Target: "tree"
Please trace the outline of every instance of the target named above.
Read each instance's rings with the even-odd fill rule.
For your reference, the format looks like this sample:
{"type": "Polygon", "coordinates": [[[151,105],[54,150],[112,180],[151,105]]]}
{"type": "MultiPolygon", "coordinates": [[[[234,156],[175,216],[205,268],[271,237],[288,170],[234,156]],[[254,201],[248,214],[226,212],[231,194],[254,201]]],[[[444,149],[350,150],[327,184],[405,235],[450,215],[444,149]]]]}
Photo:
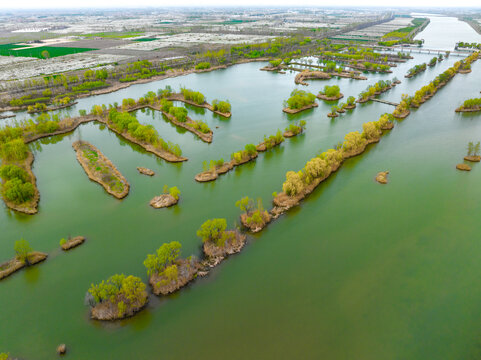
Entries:
{"type": "Polygon", "coordinates": [[[179,199],[179,195],[181,194],[180,190],[175,186],[169,189],[169,194],[175,198],[177,200],[179,199]]]}
{"type": "Polygon", "coordinates": [[[301,179],[300,174],[293,171],[290,171],[286,173],[286,180],[283,184],[283,190],[286,194],[290,196],[294,196],[301,192],[303,188],[304,187],[301,179]]]}
{"type": "Polygon", "coordinates": [[[17,204],[21,204],[26,202],[33,198],[35,193],[35,190],[31,182],[24,182],[18,178],[13,178],[13,179],[6,181],[3,185],[2,193],[6,199],[13,202],[17,204]]]}
{"type": "Polygon", "coordinates": [[[254,206],[253,201],[253,200],[246,196],[236,202],[235,205],[237,207],[242,211],[244,211],[247,215],[254,206]]]}
{"type": "Polygon", "coordinates": [[[212,242],[218,246],[223,246],[225,241],[224,237],[223,237],[225,230],[227,226],[226,220],[222,218],[216,218],[214,219],[210,219],[203,223],[197,232],[197,236],[201,238],[203,242],[212,242]]]}
{"type": "Polygon", "coordinates": [[[475,156],[479,156],[480,148],[480,143],[479,141],[475,144],[477,145],[474,145],[473,155],[475,156]]]}
{"type": "Polygon", "coordinates": [[[163,244],[156,252],[155,254],[148,254],[146,259],[143,264],[147,269],[148,274],[151,275],[155,273],[160,273],[168,266],[174,263],[180,255],[181,248],[181,244],[176,241],[171,241],[173,242],[163,244]]]}
{"type": "Polygon", "coordinates": [[[469,142],[468,145],[468,151],[467,155],[469,156],[473,155],[474,149],[474,144],[473,142],[469,142]]]}
{"type": "Polygon", "coordinates": [[[33,251],[28,242],[22,238],[14,243],[14,250],[16,254],[16,258],[21,261],[27,263],[25,264],[29,265],[28,257],[29,253],[33,251]]]}
{"type": "Polygon", "coordinates": [[[50,56],[49,52],[46,50],[45,50],[41,52],[41,56],[45,59],[48,59],[50,56]]]}

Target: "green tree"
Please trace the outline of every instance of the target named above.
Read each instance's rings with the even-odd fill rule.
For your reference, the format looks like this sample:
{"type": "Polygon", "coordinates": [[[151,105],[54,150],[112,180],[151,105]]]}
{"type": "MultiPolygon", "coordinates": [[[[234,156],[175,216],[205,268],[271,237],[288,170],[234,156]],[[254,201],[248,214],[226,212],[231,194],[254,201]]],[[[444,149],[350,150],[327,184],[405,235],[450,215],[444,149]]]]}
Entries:
{"type": "Polygon", "coordinates": [[[179,195],[181,194],[180,190],[175,186],[169,189],[169,194],[175,198],[177,200],[179,199],[179,195]]]}
{"type": "Polygon", "coordinates": [[[148,254],[143,264],[147,269],[148,274],[151,275],[155,273],[160,273],[168,266],[172,264],[180,255],[181,248],[181,244],[176,241],[171,241],[173,242],[163,244],[156,252],[155,254],[148,254]]]}
{"type": "Polygon", "coordinates": [[[469,142],[468,145],[468,150],[467,155],[469,156],[473,155],[474,149],[474,144],[473,142],[469,142]]]}
{"type": "Polygon", "coordinates": [[[14,250],[16,254],[16,258],[21,261],[25,262],[28,266],[29,264],[28,257],[29,253],[33,251],[28,242],[22,238],[14,243],[14,250]]]}
{"type": "Polygon", "coordinates": [[[18,178],[14,178],[14,179],[6,181],[3,185],[2,192],[4,197],[8,200],[13,202],[17,204],[21,204],[26,202],[30,200],[34,197],[35,191],[32,183],[28,182],[24,182],[18,178]]]}
{"type": "Polygon", "coordinates": [[[475,145],[473,151],[473,155],[475,156],[479,156],[480,154],[480,142],[478,141],[475,145]]]}
{"type": "Polygon", "coordinates": [[[246,196],[236,202],[235,205],[237,207],[242,211],[243,211],[247,214],[248,214],[250,210],[254,207],[253,200],[246,196]]]}
{"type": "Polygon", "coordinates": [[[217,218],[208,220],[201,225],[197,232],[197,236],[201,238],[203,242],[209,241],[214,243],[218,246],[223,246],[225,241],[224,234],[225,230],[227,226],[226,220],[222,218],[217,218]]]}

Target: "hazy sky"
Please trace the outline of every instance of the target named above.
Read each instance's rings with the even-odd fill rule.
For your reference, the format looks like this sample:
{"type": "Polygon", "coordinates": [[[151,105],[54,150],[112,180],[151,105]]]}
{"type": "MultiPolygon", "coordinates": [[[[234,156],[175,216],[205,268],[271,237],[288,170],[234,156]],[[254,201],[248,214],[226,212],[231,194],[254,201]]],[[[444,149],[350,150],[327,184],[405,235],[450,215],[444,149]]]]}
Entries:
{"type": "Polygon", "coordinates": [[[4,0],[0,0],[0,9],[13,8],[38,8],[99,7],[136,7],[151,6],[155,7],[172,6],[193,6],[197,7],[202,6],[271,6],[384,6],[427,7],[447,7],[451,6],[460,7],[474,7],[481,8],[481,0],[459,0],[455,1],[439,0],[405,0],[401,1],[387,0],[339,0],[335,1],[309,0],[226,0],[204,0],[200,1],[190,0],[178,0],[174,1],[158,0],[87,0],[76,1],[54,0],[18,0],[12,1],[4,0]]]}

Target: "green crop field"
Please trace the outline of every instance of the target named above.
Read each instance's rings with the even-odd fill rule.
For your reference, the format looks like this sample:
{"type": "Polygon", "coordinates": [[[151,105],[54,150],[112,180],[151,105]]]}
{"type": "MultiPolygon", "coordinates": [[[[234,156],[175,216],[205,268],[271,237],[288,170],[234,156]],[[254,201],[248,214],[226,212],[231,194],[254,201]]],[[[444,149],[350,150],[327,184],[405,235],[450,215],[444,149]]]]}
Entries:
{"type": "Polygon", "coordinates": [[[151,41],[158,40],[160,39],[154,38],[139,38],[137,39],[132,39],[132,41],[139,42],[146,42],[151,41]]]}
{"type": "Polygon", "coordinates": [[[120,39],[140,36],[145,34],[144,32],[140,31],[132,31],[130,32],[104,32],[89,34],[83,34],[82,36],[89,38],[97,37],[115,39],[120,39]]]}
{"type": "Polygon", "coordinates": [[[50,58],[89,51],[98,50],[93,48],[84,48],[62,47],[42,46],[40,47],[24,48],[25,46],[21,45],[11,44],[2,44],[0,47],[0,56],[19,56],[24,57],[45,58],[42,54],[45,50],[49,53],[48,57],[50,58]],[[15,49],[25,48],[20,50],[15,49]]]}

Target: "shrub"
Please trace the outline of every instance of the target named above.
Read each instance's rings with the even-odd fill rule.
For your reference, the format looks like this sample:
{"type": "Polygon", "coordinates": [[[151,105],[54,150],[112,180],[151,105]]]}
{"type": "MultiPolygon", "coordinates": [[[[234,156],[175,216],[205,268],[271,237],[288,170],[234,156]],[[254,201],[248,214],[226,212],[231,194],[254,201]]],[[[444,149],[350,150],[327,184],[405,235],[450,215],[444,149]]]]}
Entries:
{"type": "Polygon", "coordinates": [[[8,161],[20,161],[26,159],[28,152],[28,147],[21,138],[17,138],[4,143],[0,145],[0,156],[4,159],[8,161]]]}
{"type": "Polygon", "coordinates": [[[187,119],[188,110],[186,109],[182,107],[178,107],[172,106],[169,110],[169,114],[171,114],[176,120],[180,122],[185,122],[187,119]]]}
{"type": "Polygon", "coordinates": [[[224,113],[230,113],[231,109],[231,104],[227,101],[220,101],[216,99],[214,99],[212,104],[213,108],[214,111],[218,111],[224,113]]]}
{"type": "Polygon", "coordinates": [[[16,178],[20,179],[23,182],[27,182],[30,178],[27,172],[22,168],[18,166],[14,165],[4,165],[0,167],[0,176],[3,180],[7,181],[16,178]]]}
{"type": "Polygon", "coordinates": [[[183,88],[181,88],[181,92],[185,99],[191,101],[192,101],[197,104],[200,105],[204,104],[205,100],[205,98],[203,94],[199,92],[194,91],[189,89],[183,88]]]}
{"type": "Polygon", "coordinates": [[[208,62],[199,62],[195,67],[196,70],[200,70],[209,69],[211,66],[212,65],[208,62]]]}

